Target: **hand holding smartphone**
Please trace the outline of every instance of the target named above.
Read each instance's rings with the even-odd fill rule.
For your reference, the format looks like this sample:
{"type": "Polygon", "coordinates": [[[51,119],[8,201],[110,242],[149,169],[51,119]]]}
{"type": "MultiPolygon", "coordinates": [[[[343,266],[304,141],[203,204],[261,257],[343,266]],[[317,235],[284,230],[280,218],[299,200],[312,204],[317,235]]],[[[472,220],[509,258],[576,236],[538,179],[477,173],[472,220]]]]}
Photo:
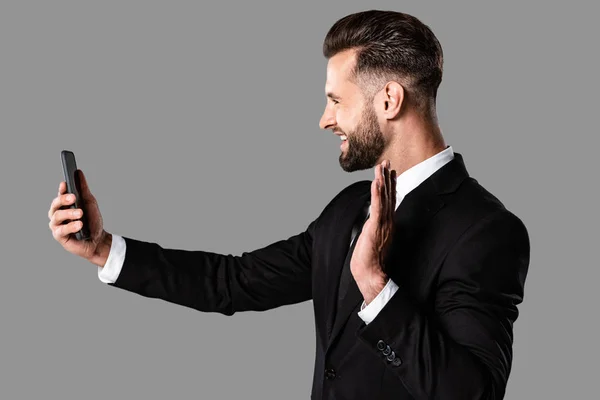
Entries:
{"type": "MultiPolygon", "coordinates": [[[[76,172],[77,168],[75,157],[73,151],[63,150],[61,153],[61,157],[64,179],[66,181],[67,189],[67,193],[71,193],[75,195],[75,202],[68,206],[63,206],[61,209],[71,208],[72,209],[78,208],[83,209],[83,199],[82,201],[79,179],[76,172]]],[[[82,223],[82,228],[74,234],[77,240],[86,240],[90,239],[90,234],[86,214],[85,212],[81,219],[82,223]]],[[[64,221],[67,223],[71,221],[64,221]]]]}

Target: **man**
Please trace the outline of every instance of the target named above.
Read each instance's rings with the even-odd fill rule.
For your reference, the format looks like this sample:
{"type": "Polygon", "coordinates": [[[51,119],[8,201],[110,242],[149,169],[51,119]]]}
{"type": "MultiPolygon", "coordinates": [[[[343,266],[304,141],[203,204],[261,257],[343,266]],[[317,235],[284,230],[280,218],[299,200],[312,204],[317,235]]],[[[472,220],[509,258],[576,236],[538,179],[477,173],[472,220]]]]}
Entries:
{"type": "Polygon", "coordinates": [[[239,256],[162,248],[158,245],[104,232],[98,205],[82,172],[78,171],[92,238],[89,242],[78,242],[72,235],[82,227],[76,221],[83,213],[59,208],[70,204],[63,181],[48,213],[54,238],[67,250],[97,265],[100,279],[112,286],[200,310],[228,315],[247,310],[264,310],[313,299],[317,342],[312,399],[501,399],[504,395],[512,361],[513,324],[518,315],[517,305],[522,302],[530,251],[528,234],[523,222],[467,173],[462,156],[445,143],[436,116],[436,93],[442,77],[443,51],[433,32],[413,16],[397,12],[372,10],[349,15],[336,22],[326,35],[323,48],[328,63],[325,89],[327,104],[319,127],[331,130],[342,139],[339,163],[346,172],[374,168],[374,180],[355,182],[336,195],[302,233],[239,256]]]}

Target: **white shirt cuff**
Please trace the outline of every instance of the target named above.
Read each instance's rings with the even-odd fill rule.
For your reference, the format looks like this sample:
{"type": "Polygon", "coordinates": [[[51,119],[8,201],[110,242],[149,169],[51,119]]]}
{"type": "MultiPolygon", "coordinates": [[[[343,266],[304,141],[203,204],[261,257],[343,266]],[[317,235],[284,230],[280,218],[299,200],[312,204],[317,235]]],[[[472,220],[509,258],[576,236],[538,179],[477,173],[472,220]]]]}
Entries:
{"type": "Polygon", "coordinates": [[[105,266],[98,266],[98,278],[105,283],[112,283],[116,282],[122,268],[125,259],[126,243],[122,236],[112,234],[111,248],[105,266]]]}
{"type": "Polygon", "coordinates": [[[383,308],[394,294],[395,294],[399,287],[390,278],[380,293],[365,307],[365,301],[363,300],[361,307],[361,311],[358,312],[359,317],[367,324],[371,322],[383,308]]]}

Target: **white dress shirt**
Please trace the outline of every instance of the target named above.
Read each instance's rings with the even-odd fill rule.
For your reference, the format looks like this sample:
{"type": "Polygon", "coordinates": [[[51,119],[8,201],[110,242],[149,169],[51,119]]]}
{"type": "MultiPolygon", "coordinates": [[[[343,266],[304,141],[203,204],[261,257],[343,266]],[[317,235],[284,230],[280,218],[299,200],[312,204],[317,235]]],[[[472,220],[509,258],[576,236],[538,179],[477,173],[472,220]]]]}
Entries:
{"type": "MultiPolygon", "coordinates": [[[[454,158],[453,148],[449,145],[446,149],[410,168],[396,177],[396,210],[406,195],[418,186],[440,168],[454,158]]],[[[113,283],[117,280],[125,259],[126,243],[122,236],[112,234],[112,240],[110,252],[104,267],[98,266],[98,276],[101,281],[105,283],[113,283]]],[[[364,300],[361,306],[361,311],[358,312],[359,317],[367,324],[373,320],[398,289],[398,285],[390,279],[382,290],[366,307],[364,300]]],[[[369,205],[369,215],[371,207],[369,205]]],[[[379,163],[376,167],[380,167],[379,163]]]]}
{"type": "MultiPolygon", "coordinates": [[[[448,146],[446,149],[427,159],[415,165],[396,177],[396,210],[406,195],[413,190],[444,165],[453,159],[454,155],[452,147],[448,146]]],[[[398,289],[398,285],[390,279],[381,291],[367,306],[364,300],[361,306],[361,311],[357,312],[359,316],[367,325],[373,320],[398,289]]],[[[370,215],[371,206],[369,206],[369,213],[370,215]]],[[[381,167],[379,163],[377,167],[381,167]]]]}

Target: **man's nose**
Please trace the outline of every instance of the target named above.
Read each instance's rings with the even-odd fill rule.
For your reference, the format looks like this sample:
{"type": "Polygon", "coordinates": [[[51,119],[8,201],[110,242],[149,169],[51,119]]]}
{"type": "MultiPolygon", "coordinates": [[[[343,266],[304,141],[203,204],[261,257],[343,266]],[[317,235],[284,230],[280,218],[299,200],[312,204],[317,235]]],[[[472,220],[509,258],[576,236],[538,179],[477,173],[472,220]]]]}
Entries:
{"type": "Polygon", "coordinates": [[[324,112],[319,122],[319,125],[321,129],[327,129],[331,126],[335,125],[335,118],[333,113],[329,111],[329,107],[326,107],[324,112]]]}

